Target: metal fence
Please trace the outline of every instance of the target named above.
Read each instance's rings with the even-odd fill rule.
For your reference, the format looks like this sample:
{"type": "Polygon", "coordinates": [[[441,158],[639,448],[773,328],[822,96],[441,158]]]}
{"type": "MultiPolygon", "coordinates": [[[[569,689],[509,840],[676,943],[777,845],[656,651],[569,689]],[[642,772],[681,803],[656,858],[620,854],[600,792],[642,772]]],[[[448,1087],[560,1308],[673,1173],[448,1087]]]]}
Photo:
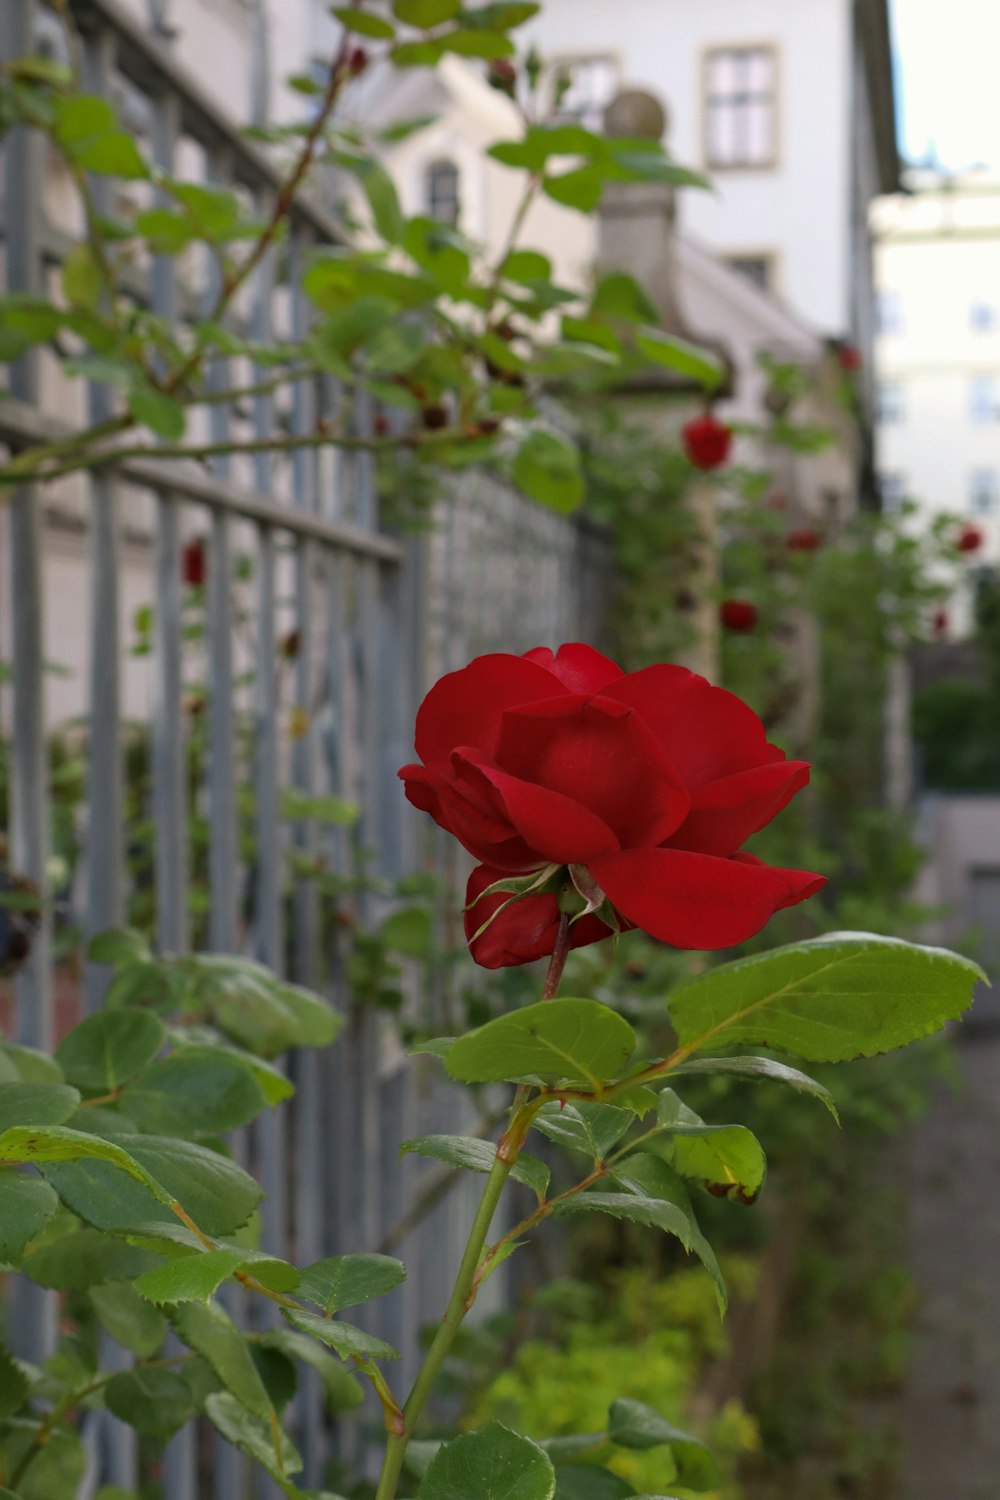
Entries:
{"type": "MultiPolygon", "coordinates": [[[[41,494],[21,489],[0,518],[6,597],[0,600],[0,654],[9,656],[10,683],[0,690],[0,740],[10,740],[9,868],[50,890],[52,693],[46,667],[61,651],[53,628],[87,638],[85,687],[80,690],[88,779],[77,876],[64,898],[84,937],[123,922],[135,886],[125,805],[125,750],[139,718],[151,758],[152,890],[157,946],[173,953],[198,942],[215,951],[249,953],[300,982],[325,989],[348,1018],[340,1041],[329,1053],[301,1052],[289,1061],[297,1096],[237,1144],[267,1192],[262,1219],[265,1246],[302,1263],[333,1253],[388,1245],[408,1263],[409,1281],[372,1314],[372,1328],[402,1349],[401,1384],[413,1377],[420,1327],[441,1315],[469,1200],[461,1186],[410,1229],[407,1216],[435,1178],[433,1168],[398,1161],[398,1143],[411,1134],[469,1128],[468,1105],[436,1085],[433,1069],[408,1061],[389,1023],[352,1004],[314,880],[296,877],[294,855],[325,855],[331,870],[347,872],[360,849],[373,851],[377,872],[391,878],[416,867],[418,831],[394,775],[409,755],[414,709],[430,680],[479,652],[599,635],[610,571],[603,537],[539,511],[491,478],[463,476],[427,534],[394,537],[381,528],[371,459],[311,451],[289,458],[235,459],[212,470],[136,459],[41,494]],[[361,822],[350,833],[283,816],[281,787],[356,800],[361,822]],[[184,547],[199,538],[208,567],[201,632],[193,640],[182,572],[184,547]],[[192,819],[203,824],[205,912],[192,911],[192,819]],[[204,775],[193,784],[189,748],[195,711],[205,746],[204,775]],[[129,654],[136,606],[147,607],[148,654],[129,654]],[[252,808],[252,857],[237,837],[247,807],[252,808]],[[72,558],[57,574],[52,558],[70,537],[72,558]]],[[[233,184],[263,209],[276,188],[272,164],[225,120],[152,38],[110,0],[70,0],[83,31],[87,87],[128,100],[161,165],[198,162],[206,182],[233,184]]],[[[15,130],[4,149],[4,263],[8,290],[37,291],[51,285],[67,240],[42,143],[15,130]]],[[[90,964],[79,981],[58,962],[49,902],[10,1003],[15,1041],[48,1048],[69,1011],[99,1006],[107,975],[90,964]]],[[[109,413],[107,387],[86,385],[82,402],[58,382],[42,351],[13,366],[9,399],[0,402],[0,441],[10,449],[109,413]]],[[[277,319],[298,330],[309,316],[295,281],[309,248],[336,235],[321,207],[303,200],[293,211],[288,257],[262,265],[237,316],[262,336],[277,319]]],[[[239,1454],[194,1429],[175,1438],[164,1455],[163,1494],[174,1500],[254,1494],[239,1454]]],[[[287,411],[260,395],[242,428],[249,437],[306,430],[338,411],[343,396],[327,381],[299,381],[287,411]]],[[[330,1433],[317,1384],[306,1383],[292,1412],[308,1485],[320,1485],[330,1452],[356,1458],[361,1437],[330,1433]]],[[[103,1483],[134,1487],[137,1455],[131,1431],[105,1415],[92,1417],[87,1496],[103,1483]]],[[[210,271],[179,284],[175,263],[155,260],[134,293],[171,321],[197,315],[212,295],[210,271]]],[[[53,1344],[53,1298],[25,1285],[9,1305],[18,1351],[36,1360],[53,1344]]],[[[34,0],[2,0],[0,57],[32,52],[37,16],[34,0]]],[[[237,429],[219,406],[210,433],[222,441],[237,429]]],[[[375,896],[361,894],[361,921],[378,916],[375,896]]]]}

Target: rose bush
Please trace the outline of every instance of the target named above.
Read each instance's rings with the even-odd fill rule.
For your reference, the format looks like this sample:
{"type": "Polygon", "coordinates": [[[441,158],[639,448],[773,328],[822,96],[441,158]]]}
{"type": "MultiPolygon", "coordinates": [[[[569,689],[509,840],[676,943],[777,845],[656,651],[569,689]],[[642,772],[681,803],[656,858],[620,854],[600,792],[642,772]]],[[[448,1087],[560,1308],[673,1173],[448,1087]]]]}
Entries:
{"type": "Polygon", "coordinates": [[[739,699],[679,665],[657,665],[629,674],[588,645],[574,644],[517,655],[490,654],[441,679],[426,696],[417,716],[415,745],[422,762],[400,770],[409,800],[445,828],[480,862],[469,879],[466,930],[474,958],[486,968],[524,963],[552,953],[561,909],[572,908],[571,945],[586,946],[621,928],[635,927],[677,948],[716,949],[743,941],[759,931],[778,909],[798,903],[822,888],[825,878],[813,872],[769,867],[741,847],[807,783],[810,767],[769,743],[759,718],[739,699]]]}

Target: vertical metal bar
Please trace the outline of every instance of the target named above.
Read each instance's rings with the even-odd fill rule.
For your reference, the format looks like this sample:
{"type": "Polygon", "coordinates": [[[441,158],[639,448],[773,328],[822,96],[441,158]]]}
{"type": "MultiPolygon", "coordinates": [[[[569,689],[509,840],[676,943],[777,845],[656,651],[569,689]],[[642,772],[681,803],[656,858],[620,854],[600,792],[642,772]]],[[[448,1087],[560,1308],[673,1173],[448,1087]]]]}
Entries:
{"type": "MultiPolygon", "coordinates": [[[[52,919],[46,891],[50,815],[44,713],[44,627],[41,559],[42,539],[41,497],[34,487],[18,489],[10,503],[10,584],[12,603],[12,655],[14,663],[10,862],[14,870],[35,882],[44,900],[30,955],[16,978],[16,1035],[20,1042],[47,1049],[52,1043],[52,919]]],[[[12,292],[41,292],[43,275],[40,249],[42,164],[40,139],[21,126],[7,136],[4,210],[7,287],[12,292]]],[[[23,1280],[9,1302],[11,1347],[15,1353],[38,1364],[51,1352],[55,1337],[55,1299],[30,1282],[23,1280]]],[[[12,0],[0,10],[0,57],[13,58],[33,52],[35,8],[33,0],[12,0]]],[[[11,395],[34,404],[38,395],[38,356],[31,350],[10,367],[11,395]]]]}
{"type": "MultiPolygon", "coordinates": [[[[89,477],[91,508],[91,586],[89,727],[86,928],[88,936],[123,923],[123,773],[121,744],[120,561],[118,498],[115,483],[105,475],[95,474],[89,477]]],[[[86,37],[83,42],[84,80],[89,92],[109,96],[114,55],[114,35],[105,29],[86,37]]],[[[89,1012],[99,1008],[109,981],[108,967],[88,964],[85,975],[85,1003],[89,1012]]],[[[94,425],[109,419],[114,408],[108,386],[92,382],[88,386],[88,415],[94,425]]],[[[110,211],[110,180],[95,176],[91,189],[98,212],[110,211]]],[[[128,1428],[126,1438],[131,1450],[134,1469],[135,1432],[128,1428]]],[[[115,1480],[131,1485],[135,1477],[115,1480]]]]}
{"type": "Polygon", "coordinates": [[[188,944],[187,877],[187,808],[181,674],[182,612],[178,503],[171,495],[158,494],[155,552],[156,608],[154,626],[154,681],[152,745],[157,937],[161,950],[179,952],[188,944]]]}

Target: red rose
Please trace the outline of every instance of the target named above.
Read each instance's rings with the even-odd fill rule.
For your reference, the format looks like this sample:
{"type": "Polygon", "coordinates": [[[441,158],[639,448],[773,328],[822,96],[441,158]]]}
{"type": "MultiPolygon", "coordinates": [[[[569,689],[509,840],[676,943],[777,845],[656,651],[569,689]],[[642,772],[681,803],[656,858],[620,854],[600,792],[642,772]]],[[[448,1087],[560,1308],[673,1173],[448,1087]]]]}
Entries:
{"type": "Polygon", "coordinates": [[[861,352],[854,345],[843,345],[838,349],[837,358],[841,369],[848,373],[854,373],[862,367],[863,362],[861,352]]]}
{"type": "Polygon", "coordinates": [[[759,619],[757,607],[752,601],[744,599],[728,599],[721,604],[719,610],[719,619],[724,628],[735,633],[748,633],[755,630],[759,619]]]}
{"type": "Polygon", "coordinates": [[[732,443],[732,431],[709,413],[687,423],[682,429],[683,448],[692,465],[702,470],[711,470],[719,467],[727,461],[732,443]]]}
{"type": "Polygon", "coordinates": [[[984,538],[983,532],[976,525],[968,524],[962,527],[956,538],[955,544],[958,550],[963,553],[970,553],[978,551],[983,544],[984,538]]]}
{"type": "Polygon", "coordinates": [[[810,552],[818,550],[822,544],[822,535],[816,529],[805,527],[790,532],[786,539],[786,545],[789,550],[794,551],[810,552]]]}
{"type": "Polygon", "coordinates": [[[204,541],[200,538],[186,544],[182,550],[182,577],[185,584],[192,587],[200,587],[204,585],[207,574],[207,561],[204,541]]]}
{"type": "Polygon", "coordinates": [[[422,762],[400,770],[410,802],[427,812],[481,862],[469,880],[466,931],[475,960],[489,968],[525,963],[552,952],[560,917],[559,890],[580,893],[576,906],[588,908],[569,928],[573,947],[596,942],[617,927],[636,927],[677,948],[716,949],[743,941],[761,929],[777,909],[796,904],[822,887],[826,879],[812,872],[768,867],[740,846],[775,815],[808,780],[809,768],[768,743],[762,723],[742,701],[680,666],[660,665],[628,674],[589,646],[571,643],[554,653],[541,647],[523,655],[489,654],[438,681],[418,711],[415,740],[422,762]],[[512,877],[524,877],[522,888],[539,885],[529,894],[483,891],[512,877]]]}

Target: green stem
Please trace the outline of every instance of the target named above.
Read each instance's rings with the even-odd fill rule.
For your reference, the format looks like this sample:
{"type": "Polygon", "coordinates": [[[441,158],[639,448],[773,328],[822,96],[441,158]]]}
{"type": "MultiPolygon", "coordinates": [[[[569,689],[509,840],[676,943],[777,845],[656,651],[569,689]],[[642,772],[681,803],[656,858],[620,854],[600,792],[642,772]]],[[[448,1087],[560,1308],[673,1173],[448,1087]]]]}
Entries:
{"type": "Polygon", "coordinates": [[[503,1159],[498,1155],[489,1174],[445,1315],[414,1384],[403,1410],[403,1431],[389,1436],[375,1500],[395,1500],[407,1444],[471,1303],[474,1281],[496,1209],[514,1163],[503,1159]]]}
{"type": "MultiPolygon", "coordinates": [[[[528,1101],[529,1087],[520,1084],[515,1095],[509,1124],[500,1141],[494,1163],[488,1176],[446,1312],[403,1409],[401,1430],[389,1433],[381,1474],[374,1500],[395,1500],[407,1446],[442,1366],[477,1295],[485,1246],[498,1203],[541,1100],[528,1101]]],[[[543,987],[542,1000],[556,996],[569,950],[569,915],[562,915],[543,987]]]]}

